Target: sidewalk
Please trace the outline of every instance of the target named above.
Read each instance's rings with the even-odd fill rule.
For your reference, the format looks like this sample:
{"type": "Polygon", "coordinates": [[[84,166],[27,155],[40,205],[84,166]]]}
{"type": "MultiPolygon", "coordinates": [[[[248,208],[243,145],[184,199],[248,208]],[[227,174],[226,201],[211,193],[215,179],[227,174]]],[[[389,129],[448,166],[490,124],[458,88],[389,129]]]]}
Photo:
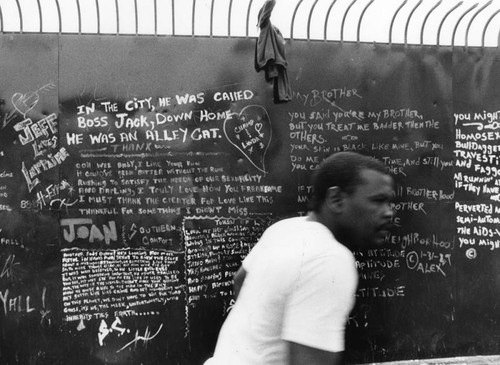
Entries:
{"type": "Polygon", "coordinates": [[[390,362],[376,363],[362,364],[365,365],[500,365],[500,356],[481,356],[465,357],[449,358],[433,359],[411,360],[400,361],[390,362]]]}

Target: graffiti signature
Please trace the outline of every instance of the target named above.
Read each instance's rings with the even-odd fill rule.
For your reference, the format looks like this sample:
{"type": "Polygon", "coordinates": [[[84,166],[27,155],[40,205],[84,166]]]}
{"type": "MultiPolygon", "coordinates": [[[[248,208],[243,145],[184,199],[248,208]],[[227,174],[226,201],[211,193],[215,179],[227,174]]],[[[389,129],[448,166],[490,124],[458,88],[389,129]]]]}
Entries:
{"type": "Polygon", "coordinates": [[[134,340],[131,341],[121,348],[121,349],[117,350],[117,353],[122,351],[128,347],[134,344],[136,344],[140,341],[144,341],[144,343],[146,343],[153,339],[158,335],[161,330],[163,326],[163,324],[161,324],[157,331],[154,335],[150,336],[151,332],[149,330],[149,326],[147,327],[144,333],[144,337],[139,335],[139,331],[136,331],[134,340]]]}

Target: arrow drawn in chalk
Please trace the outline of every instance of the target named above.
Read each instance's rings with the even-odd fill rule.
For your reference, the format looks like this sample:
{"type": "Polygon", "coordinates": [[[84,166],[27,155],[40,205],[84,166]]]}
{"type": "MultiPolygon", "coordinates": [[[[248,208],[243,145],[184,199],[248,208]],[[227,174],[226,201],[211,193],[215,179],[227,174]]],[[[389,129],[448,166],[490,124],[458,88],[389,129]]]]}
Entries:
{"type": "Polygon", "coordinates": [[[16,93],[11,97],[11,101],[15,109],[26,118],[27,113],[35,107],[38,103],[40,99],[40,95],[39,92],[45,92],[50,90],[56,87],[56,86],[52,81],[37,90],[24,94],[20,93],[16,93]]]}

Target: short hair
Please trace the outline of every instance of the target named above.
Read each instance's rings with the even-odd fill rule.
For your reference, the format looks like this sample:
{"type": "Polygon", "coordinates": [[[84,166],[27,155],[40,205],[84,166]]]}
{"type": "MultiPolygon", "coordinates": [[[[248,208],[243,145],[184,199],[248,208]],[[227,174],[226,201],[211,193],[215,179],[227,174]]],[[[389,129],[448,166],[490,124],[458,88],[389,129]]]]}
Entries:
{"type": "Polygon", "coordinates": [[[338,152],[323,160],[313,174],[311,182],[313,187],[313,195],[311,200],[310,207],[313,211],[318,211],[326,197],[327,192],[330,187],[337,186],[342,190],[350,194],[354,192],[356,188],[361,182],[360,172],[367,169],[375,170],[384,174],[389,174],[388,170],[382,162],[372,157],[363,155],[355,152],[338,152]]]}

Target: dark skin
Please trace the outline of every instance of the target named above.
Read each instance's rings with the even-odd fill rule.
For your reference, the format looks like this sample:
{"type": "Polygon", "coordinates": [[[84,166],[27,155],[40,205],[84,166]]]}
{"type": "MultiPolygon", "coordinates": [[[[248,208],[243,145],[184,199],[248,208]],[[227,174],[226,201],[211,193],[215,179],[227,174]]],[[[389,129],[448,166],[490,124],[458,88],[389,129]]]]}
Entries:
{"type": "MultiPolygon", "coordinates": [[[[392,177],[374,170],[367,169],[360,172],[361,182],[350,195],[338,187],[331,187],[328,191],[326,197],[318,211],[309,213],[309,219],[319,222],[328,227],[339,242],[350,248],[366,244],[378,244],[383,242],[393,217],[393,212],[390,204],[394,195],[392,177]]],[[[289,349],[289,365],[342,365],[342,352],[332,352],[288,341],[289,349]]],[[[237,299],[247,273],[241,266],[234,278],[234,292],[237,299]]]]}
{"type": "Polygon", "coordinates": [[[324,224],[343,245],[350,248],[383,243],[392,221],[393,215],[391,204],[394,196],[393,181],[390,176],[374,170],[367,169],[360,172],[362,182],[350,194],[337,187],[331,187],[328,191],[324,202],[318,211],[312,213],[312,219],[324,224]]]}
{"type": "Polygon", "coordinates": [[[337,365],[342,363],[342,352],[333,352],[325,351],[311,347],[298,344],[293,342],[289,342],[290,360],[290,365],[327,365],[325,364],[333,365],[337,365]]]}
{"type": "Polygon", "coordinates": [[[233,291],[235,299],[237,299],[242,286],[246,276],[246,272],[243,267],[240,267],[238,271],[236,273],[233,279],[233,291]]]}

